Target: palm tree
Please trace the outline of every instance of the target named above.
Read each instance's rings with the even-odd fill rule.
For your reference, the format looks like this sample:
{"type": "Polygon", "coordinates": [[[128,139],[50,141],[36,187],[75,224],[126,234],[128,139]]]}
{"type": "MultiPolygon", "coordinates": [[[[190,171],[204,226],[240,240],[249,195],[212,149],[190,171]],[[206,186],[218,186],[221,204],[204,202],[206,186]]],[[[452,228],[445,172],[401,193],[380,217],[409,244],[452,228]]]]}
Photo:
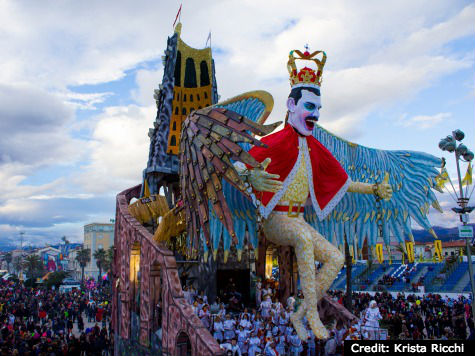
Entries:
{"type": "Polygon", "coordinates": [[[109,271],[111,271],[113,263],[114,257],[114,247],[112,246],[108,248],[106,252],[107,256],[107,260],[106,269],[109,271]]]}
{"type": "Polygon", "coordinates": [[[81,281],[84,281],[84,270],[87,264],[90,262],[91,258],[91,250],[88,248],[81,248],[78,252],[76,256],[76,260],[79,264],[82,272],[81,281]]]}
{"type": "Polygon", "coordinates": [[[10,265],[12,261],[13,257],[11,252],[9,252],[5,254],[5,260],[7,264],[7,269],[10,273],[10,265]]]}
{"type": "Polygon", "coordinates": [[[17,257],[13,258],[13,268],[16,274],[17,274],[21,271],[22,265],[22,257],[20,256],[15,256],[17,257]]]}
{"type": "Polygon", "coordinates": [[[23,267],[26,271],[27,276],[29,279],[34,278],[36,278],[42,276],[45,270],[45,267],[41,259],[41,257],[35,254],[33,254],[26,257],[25,258],[23,263],[23,267]]]}
{"type": "Polygon", "coordinates": [[[96,264],[99,269],[99,273],[98,280],[99,282],[101,277],[103,267],[106,267],[107,263],[107,255],[106,251],[102,248],[96,250],[93,255],[96,260],[96,264]]]}

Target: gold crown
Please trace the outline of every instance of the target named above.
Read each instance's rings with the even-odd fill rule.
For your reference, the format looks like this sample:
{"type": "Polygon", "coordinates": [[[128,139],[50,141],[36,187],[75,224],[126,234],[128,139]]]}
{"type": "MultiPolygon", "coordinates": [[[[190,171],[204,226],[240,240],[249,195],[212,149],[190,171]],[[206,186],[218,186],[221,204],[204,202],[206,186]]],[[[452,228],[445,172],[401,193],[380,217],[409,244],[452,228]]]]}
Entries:
{"type": "Polygon", "coordinates": [[[316,51],[312,53],[307,52],[306,50],[303,54],[300,50],[292,50],[289,55],[289,59],[287,64],[287,68],[289,73],[290,79],[289,77],[291,88],[302,87],[312,87],[319,88],[321,85],[323,67],[324,67],[326,60],[326,53],[323,51],[316,51]],[[294,60],[309,60],[314,62],[317,66],[317,71],[309,67],[305,67],[298,71],[294,60]],[[321,54],[321,59],[313,58],[320,54],[321,54]]]}

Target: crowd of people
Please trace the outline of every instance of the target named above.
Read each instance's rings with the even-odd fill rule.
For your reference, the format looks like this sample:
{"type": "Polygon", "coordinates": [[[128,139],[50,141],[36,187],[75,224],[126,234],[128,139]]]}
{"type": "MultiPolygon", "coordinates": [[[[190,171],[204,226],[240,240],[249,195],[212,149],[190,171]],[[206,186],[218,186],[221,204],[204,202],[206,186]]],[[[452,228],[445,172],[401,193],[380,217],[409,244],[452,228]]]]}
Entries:
{"type": "MultiPolygon", "coordinates": [[[[290,317],[293,310],[298,307],[303,297],[300,293],[297,297],[290,296],[284,305],[276,298],[276,294],[271,282],[263,284],[258,282],[255,307],[249,308],[242,304],[242,295],[231,287],[225,289],[227,290],[210,305],[207,297],[202,290],[199,294],[193,287],[184,287],[185,297],[192,306],[196,314],[227,353],[233,355],[247,355],[251,356],[262,355],[270,356],[285,355],[317,355],[317,350],[325,346],[317,341],[307,322],[305,326],[308,334],[308,339],[302,343],[293,327],[290,317]]],[[[331,338],[334,342],[335,348],[341,347],[343,337],[346,331],[342,325],[338,325],[331,333],[331,338]]],[[[329,345],[333,343],[326,341],[329,345]]]]}
{"type": "MultiPolygon", "coordinates": [[[[403,271],[397,275],[392,274],[384,274],[382,278],[378,282],[379,286],[391,287],[394,283],[402,281],[407,285],[411,286],[414,292],[418,291],[418,287],[424,285],[424,277],[422,276],[416,281],[411,279],[416,271],[415,265],[411,266],[407,265],[403,271]]],[[[371,281],[367,280],[367,284],[371,284],[371,281]]]]}
{"type": "Polygon", "coordinates": [[[40,288],[25,287],[19,281],[5,281],[0,278],[0,356],[7,356],[21,355],[30,356],[56,356],[65,355],[80,356],[111,355],[113,340],[110,325],[110,288],[97,287],[93,290],[82,290],[78,289],[67,292],[62,292],[40,288]]]}
{"type": "Polygon", "coordinates": [[[392,286],[397,280],[398,282],[398,278],[394,276],[387,274],[385,274],[378,282],[379,285],[392,286]]]}
{"type": "MultiPolygon", "coordinates": [[[[474,330],[471,315],[471,301],[463,296],[453,299],[436,294],[430,294],[423,296],[398,294],[394,296],[387,292],[374,294],[364,293],[354,293],[352,297],[353,302],[352,311],[359,318],[351,325],[327,325],[330,331],[330,339],[321,341],[316,340],[307,323],[308,340],[301,341],[294,330],[290,318],[291,313],[298,307],[303,297],[299,292],[297,296],[291,295],[283,305],[277,298],[271,281],[262,283],[257,282],[255,305],[249,306],[243,305],[241,294],[231,288],[225,288],[226,292],[210,304],[203,291],[198,292],[190,286],[185,287],[184,294],[196,314],[228,354],[233,355],[263,355],[267,356],[282,355],[336,355],[342,352],[344,341],[350,339],[391,339],[410,340],[433,339],[474,339],[474,330]]],[[[331,291],[327,293],[336,301],[343,304],[345,293],[340,291],[331,291]]]]}
{"type": "MultiPolygon", "coordinates": [[[[364,332],[366,311],[372,299],[376,303],[379,315],[379,323],[378,330],[387,330],[389,338],[394,339],[412,340],[429,339],[474,339],[474,330],[471,311],[471,301],[461,295],[456,299],[445,297],[438,294],[428,294],[419,297],[414,294],[406,295],[400,293],[395,296],[386,293],[377,293],[372,296],[368,293],[353,293],[353,313],[359,317],[359,322],[354,326],[363,330],[361,337],[371,337],[364,332]]],[[[340,291],[329,292],[333,297],[341,302],[344,298],[344,293],[340,291]]]]}
{"type": "MultiPolygon", "coordinates": [[[[471,310],[471,301],[463,296],[454,299],[435,294],[427,294],[423,296],[384,293],[352,293],[352,312],[358,319],[351,325],[333,324],[328,326],[330,336],[328,340],[316,340],[307,322],[308,340],[301,341],[291,323],[291,314],[300,306],[303,294],[291,295],[285,302],[278,299],[276,281],[257,282],[255,300],[244,306],[243,296],[230,280],[230,287],[220,292],[216,300],[210,303],[203,290],[199,292],[191,286],[184,287],[184,295],[198,317],[228,355],[269,356],[285,355],[328,356],[337,355],[342,352],[344,341],[350,339],[382,339],[386,338],[404,340],[439,339],[475,339],[471,310]]],[[[26,287],[15,281],[0,280],[0,355],[52,356],[69,355],[85,356],[92,355],[112,355],[113,341],[110,324],[110,288],[80,289],[61,293],[56,290],[26,287]]],[[[343,291],[329,291],[329,296],[342,305],[346,297],[343,291]]]]}

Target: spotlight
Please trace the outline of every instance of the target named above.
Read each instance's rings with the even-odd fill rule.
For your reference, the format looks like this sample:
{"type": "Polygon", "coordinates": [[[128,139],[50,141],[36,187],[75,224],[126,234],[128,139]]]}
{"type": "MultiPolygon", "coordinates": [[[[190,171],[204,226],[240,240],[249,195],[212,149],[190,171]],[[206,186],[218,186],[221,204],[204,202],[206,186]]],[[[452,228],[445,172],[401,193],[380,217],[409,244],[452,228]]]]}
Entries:
{"type": "Polygon", "coordinates": [[[438,145],[441,150],[446,150],[446,146],[448,142],[447,141],[446,139],[441,139],[439,143],[439,145],[438,145]]]}
{"type": "Polygon", "coordinates": [[[458,154],[462,156],[467,153],[468,149],[464,144],[459,144],[459,145],[456,150],[457,150],[457,154],[458,154]]]}
{"type": "Polygon", "coordinates": [[[455,142],[448,142],[445,146],[445,150],[447,150],[449,152],[454,152],[456,148],[456,146],[455,142]]]}
{"type": "Polygon", "coordinates": [[[471,151],[467,151],[463,156],[464,160],[469,161],[469,162],[473,160],[474,158],[474,153],[471,151]]]}
{"type": "Polygon", "coordinates": [[[456,140],[459,141],[463,140],[465,136],[464,132],[458,129],[453,132],[453,133],[455,137],[456,140]]]}

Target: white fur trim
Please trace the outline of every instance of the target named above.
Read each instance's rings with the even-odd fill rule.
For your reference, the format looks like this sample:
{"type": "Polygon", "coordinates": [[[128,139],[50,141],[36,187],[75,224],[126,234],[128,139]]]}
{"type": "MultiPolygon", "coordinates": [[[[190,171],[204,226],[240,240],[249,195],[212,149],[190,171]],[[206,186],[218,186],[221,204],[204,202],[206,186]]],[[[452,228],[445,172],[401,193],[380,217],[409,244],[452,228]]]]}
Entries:
{"type": "Polygon", "coordinates": [[[302,83],[300,84],[296,84],[291,86],[291,89],[302,87],[310,87],[318,89],[320,89],[320,86],[319,86],[315,84],[302,83]]]}
{"type": "Polygon", "coordinates": [[[311,162],[306,139],[304,143],[305,147],[303,150],[306,164],[309,174],[307,175],[311,199],[313,207],[320,221],[322,221],[335,207],[343,197],[347,191],[348,187],[351,182],[350,176],[346,181],[340,189],[327,204],[323,210],[320,207],[316,198],[315,193],[313,182],[313,175],[311,162]]]}

